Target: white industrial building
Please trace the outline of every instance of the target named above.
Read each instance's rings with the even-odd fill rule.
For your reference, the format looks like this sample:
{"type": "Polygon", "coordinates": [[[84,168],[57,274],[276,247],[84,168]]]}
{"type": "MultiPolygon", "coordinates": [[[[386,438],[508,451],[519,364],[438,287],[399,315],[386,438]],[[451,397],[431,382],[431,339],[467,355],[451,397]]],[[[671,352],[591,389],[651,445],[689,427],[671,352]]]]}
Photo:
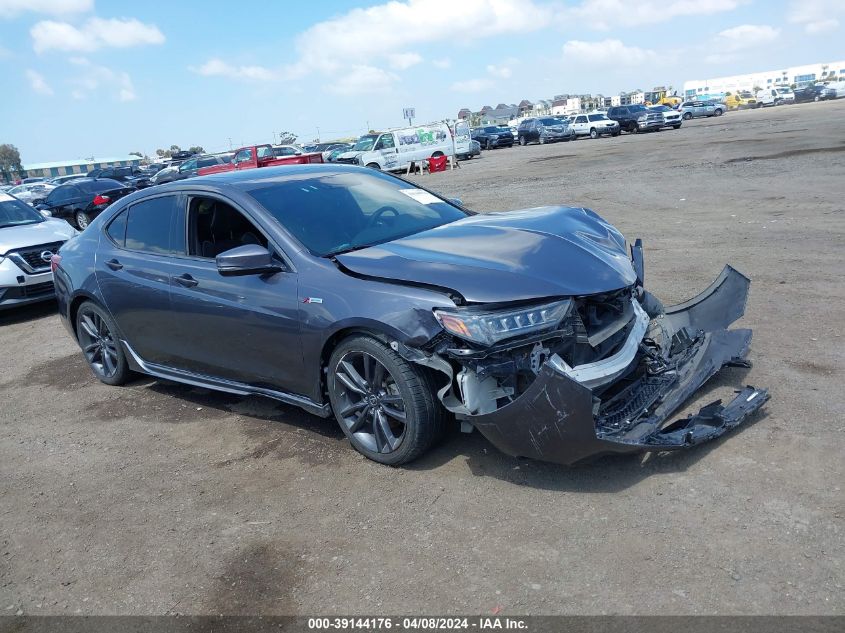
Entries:
{"type": "Polygon", "coordinates": [[[703,98],[720,97],[729,92],[734,93],[744,90],[752,91],[756,88],[760,89],[768,87],[787,86],[795,85],[800,87],[822,81],[832,80],[838,76],[845,76],[845,60],[827,63],[819,63],[761,72],[731,76],[688,81],[684,82],[684,94],[686,98],[703,98]]]}
{"type": "Polygon", "coordinates": [[[99,158],[94,157],[74,160],[39,163],[28,163],[22,165],[26,177],[44,177],[48,178],[76,174],[85,174],[91,170],[109,167],[136,166],[140,164],[141,158],[135,155],[99,158]]]}

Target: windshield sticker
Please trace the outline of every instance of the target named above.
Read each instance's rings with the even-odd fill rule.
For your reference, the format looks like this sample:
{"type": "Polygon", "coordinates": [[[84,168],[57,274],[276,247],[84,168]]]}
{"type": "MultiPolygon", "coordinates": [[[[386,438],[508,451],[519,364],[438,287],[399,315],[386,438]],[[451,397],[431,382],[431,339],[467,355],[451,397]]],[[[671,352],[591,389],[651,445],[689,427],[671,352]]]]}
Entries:
{"type": "Polygon", "coordinates": [[[443,202],[438,198],[429,192],[419,189],[414,188],[412,189],[401,189],[400,192],[420,203],[425,204],[433,204],[443,202]]]}

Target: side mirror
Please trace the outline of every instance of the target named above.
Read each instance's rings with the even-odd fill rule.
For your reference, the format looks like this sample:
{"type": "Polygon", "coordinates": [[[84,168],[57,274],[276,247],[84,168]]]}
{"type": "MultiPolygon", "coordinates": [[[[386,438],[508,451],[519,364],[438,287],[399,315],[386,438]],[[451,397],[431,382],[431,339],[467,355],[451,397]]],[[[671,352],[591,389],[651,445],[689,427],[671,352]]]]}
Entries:
{"type": "Polygon", "coordinates": [[[281,272],[285,269],[279,262],[275,261],[269,250],[257,244],[249,244],[231,249],[217,255],[216,263],[219,274],[223,276],[238,276],[281,272]]]}
{"type": "Polygon", "coordinates": [[[463,206],[462,200],[459,198],[451,198],[447,200],[452,204],[458,207],[462,208],[463,206]]]}
{"type": "Polygon", "coordinates": [[[52,214],[49,210],[45,209],[39,209],[39,213],[44,217],[47,218],[51,218],[52,214]]]}
{"type": "Polygon", "coordinates": [[[36,209],[42,212],[44,211],[48,211],[51,207],[44,202],[42,202],[35,205],[35,209],[36,209]]]}

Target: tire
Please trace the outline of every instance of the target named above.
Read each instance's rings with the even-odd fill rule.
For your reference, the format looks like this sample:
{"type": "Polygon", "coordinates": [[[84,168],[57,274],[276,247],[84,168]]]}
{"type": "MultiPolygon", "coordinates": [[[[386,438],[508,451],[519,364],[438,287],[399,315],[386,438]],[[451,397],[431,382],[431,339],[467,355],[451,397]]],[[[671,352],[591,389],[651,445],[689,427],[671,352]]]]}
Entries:
{"type": "Polygon", "coordinates": [[[691,113],[687,112],[682,115],[683,120],[690,120],[692,117],[691,113]]]}
{"type": "Polygon", "coordinates": [[[370,163],[366,165],[366,167],[377,170],[381,170],[380,166],[376,163],[370,163]]]}
{"type": "Polygon", "coordinates": [[[816,102],[820,101],[820,98],[817,94],[814,98],[815,103],[816,102]]]}
{"type": "Polygon", "coordinates": [[[596,139],[600,136],[595,128],[591,128],[589,134],[589,135],[591,139],[596,139]]]}
{"type": "Polygon", "coordinates": [[[719,108],[718,108],[714,111],[714,115],[717,117],[722,116],[723,112],[723,110],[719,108]]]}
{"type": "Polygon", "coordinates": [[[90,223],[91,219],[89,215],[84,211],[77,211],[74,216],[74,218],[76,225],[79,230],[84,230],[90,223]]]}
{"type": "Polygon", "coordinates": [[[673,129],[677,130],[681,128],[681,124],[672,125],[673,129]]]}
{"type": "Polygon", "coordinates": [[[610,133],[612,137],[617,137],[620,135],[621,131],[621,128],[620,130],[618,130],[610,133]]]}
{"type": "Polygon", "coordinates": [[[485,149],[490,150],[494,149],[493,148],[492,143],[490,139],[487,139],[485,149]]]}
{"type": "Polygon", "coordinates": [[[444,156],[443,152],[437,151],[433,153],[431,157],[434,158],[438,158],[444,156]]]}
{"type": "Polygon", "coordinates": [[[132,374],[118,337],[118,331],[113,321],[107,312],[91,301],[86,301],[78,309],[75,326],[78,341],[88,364],[95,376],[103,383],[115,386],[125,384],[132,374]]]}
{"type": "Polygon", "coordinates": [[[527,141],[525,137],[526,136],[519,136],[518,141],[520,146],[525,146],[527,145],[527,141]]]}
{"type": "Polygon", "coordinates": [[[545,144],[545,141],[543,137],[541,135],[538,139],[538,143],[541,145],[545,144]]]}
{"type": "Polygon", "coordinates": [[[328,389],[333,412],[338,423],[354,448],[367,458],[379,463],[396,466],[412,461],[428,451],[443,434],[445,418],[443,408],[437,400],[435,384],[429,371],[422,367],[411,364],[383,343],[369,336],[359,335],[345,339],[336,347],[331,356],[328,369],[328,389]]]}
{"type": "Polygon", "coordinates": [[[638,127],[636,123],[632,123],[629,127],[628,132],[631,134],[637,134],[639,131],[638,127]]]}

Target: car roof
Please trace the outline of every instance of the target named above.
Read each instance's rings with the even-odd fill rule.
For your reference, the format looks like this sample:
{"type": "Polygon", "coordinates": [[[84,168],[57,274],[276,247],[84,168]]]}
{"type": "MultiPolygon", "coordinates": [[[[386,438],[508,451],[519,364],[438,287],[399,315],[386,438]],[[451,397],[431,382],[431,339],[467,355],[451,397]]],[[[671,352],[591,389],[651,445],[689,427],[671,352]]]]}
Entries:
{"type": "Polygon", "coordinates": [[[333,164],[283,165],[276,167],[268,167],[222,172],[156,186],[155,191],[179,190],[196,185],[207,186],[213,188],[224,188],[233,187],[243,190],[252,189],[263,183],[280,182],[291,180],[301,179],[308,176],[317,177],[343,174],[352,171],[367,174],[372,173],[372,169],[353,165],[341,165],[333,164]]]}

